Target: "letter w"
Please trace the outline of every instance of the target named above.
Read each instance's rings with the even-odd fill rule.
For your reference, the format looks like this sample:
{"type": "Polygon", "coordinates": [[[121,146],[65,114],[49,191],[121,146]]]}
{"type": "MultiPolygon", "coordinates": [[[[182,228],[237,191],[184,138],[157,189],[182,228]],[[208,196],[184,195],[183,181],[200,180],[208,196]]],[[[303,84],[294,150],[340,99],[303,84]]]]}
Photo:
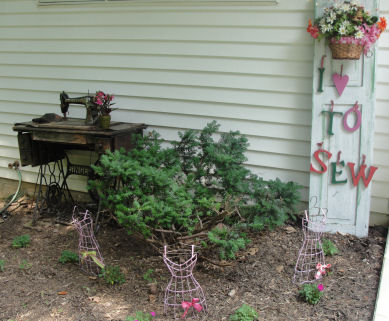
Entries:
{"type": "Polygon", "coordinates": [[[355,163],[352,163],[350,162],[346,164],[349,166],[351,173],[354,187],[355,186],[357,186],[359,182],[360,178],[362,178],[364,184],[366,188],[367,188],[375,172],[378,168],[374,166],[371,166],[369,169],[369,173],[367,178],[366,179],[365,172],[365,171],[367,167],[365,164],[361,165],[357,177],[355,174],[355,169],[354,171],[355,165],[355,163]]]}

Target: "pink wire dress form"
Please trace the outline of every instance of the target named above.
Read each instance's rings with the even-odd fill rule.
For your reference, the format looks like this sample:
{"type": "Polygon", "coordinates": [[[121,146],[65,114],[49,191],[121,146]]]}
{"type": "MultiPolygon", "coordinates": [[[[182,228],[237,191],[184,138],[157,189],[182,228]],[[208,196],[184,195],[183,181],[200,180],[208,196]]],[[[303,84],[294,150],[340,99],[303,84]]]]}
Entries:
{"type": "Polygon", "coordinates": [[[206,310],[206,300],[202,288],[193,276],[193,269],[197,261],[197,255],[194,251],[194,244],[188,249],[173,250],[168,251],[166,245],[164,248],[164,252],[163,259],[171,274],[171,278],[165,291],[164,306],[164,313],[169,316],[173,317],[174,319],[178,318],[195,317],[206,310]],[[185,310],[183,307],[183,303],[188,306],[185,310]]]}
{"type": "Polygon", "coordinates": [[[305,211],[305,215],[302,220],[302,226],[304,237],[303,244],[299,252],[295,268],[295,274],[294,272],[293,282],[297,284],[311,283],[316,281],[315,276],[318,263],[325,266],[325,258],[321,241],[321,236],[325,229],[326,219],[326,209],[314,207],[319,210],[317,214],[311,214],[305,211]]]}
{"type": "Polygon", "coordinates": [[[76,229],[79,235],[79,244],[78,248],[79,252],[80,266],[81,270],[82,270],[89,275],[98,276],[102,269],[96,263],[93,259],[97,260],[102,263],[104,262],[99,249],[99,245],[94,235],[93,224],[93,220],[90,214],[87,209],[84,213],[80,213],[76,206],[73,212],[73,218],[72,222],[76,229]]]}

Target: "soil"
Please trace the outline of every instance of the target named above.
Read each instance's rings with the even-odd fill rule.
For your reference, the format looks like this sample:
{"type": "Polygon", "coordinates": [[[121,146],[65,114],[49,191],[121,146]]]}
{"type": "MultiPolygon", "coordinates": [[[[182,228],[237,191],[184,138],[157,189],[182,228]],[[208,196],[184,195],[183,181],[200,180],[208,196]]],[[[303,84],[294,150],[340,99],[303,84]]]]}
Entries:
{"type": "MultiPolygon", "coordinates": [[[[61,264],[58,260],[63,250],[77,251],[78,237],[73,227],[56,223],[53,217],[40,218],[35,227],[31,225],[31,204],[25,200],[12,206],[10,216],[0,222],[0,260],[4,260],[4,271],[0,272],[0,321],[68,320],[83,321],[124,320],[138,310],[157,313],[155,320],[173,320],[163,315],[163,305],[164,291],[170,275],[161,258],[141,240],[128,235],[122,228],[109,224],[102,226],[97,236],[105,262],[110,265],[120,266],[126,280],[125,284],[110,286],[102,278],[90,277],[82,272],[77,264],[61,264]],[[31,244],[26,248],[15,249],[11,245],[13,238],[23,234],[30,234],[31,244]],[[153,276],[157,281],[157,294],[150,294],[148,284],[142,277],[148,269],[153,269],[153,276]]],[[[259,315],[258,320],[351,320],[372,320],[379,281],[387,230],[377,227],[369,229],[369,238],[358,238],[349,235],[329,234],[324,236],[332,241],[340,251],[337,255],[325,259],[332,264],[332,273],[323,278],[324,294],[318,305],[311,305],[301,300],[298,295],[298,286],[292,283],[297,255],[302,243],[302,234],[299,221],[286,226],[252,235],[252,241],[245,251],[241,252],[231,266],[219,267],[199,258],[193,274],[204,290],[207,300],[208,312],[199,316],[198,320],[216,321],[227,320],[232,313],[245,302],[256,309],[259,315]]]]}

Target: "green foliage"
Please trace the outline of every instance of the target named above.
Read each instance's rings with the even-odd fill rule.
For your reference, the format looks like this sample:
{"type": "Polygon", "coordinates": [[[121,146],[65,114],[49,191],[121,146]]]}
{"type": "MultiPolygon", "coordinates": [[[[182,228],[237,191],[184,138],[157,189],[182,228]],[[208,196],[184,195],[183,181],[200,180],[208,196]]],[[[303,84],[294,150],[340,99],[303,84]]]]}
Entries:
{"type": "Polygon", "coordinates": [[[59,262],[63,264],[70,262],[71,263],[77,263],[79,262],[79,258],[78,254],[69,250],[65,250],[61,252],[61,255],[59,259],[59,262]]]}
{"type": "Polygon", "coordinates": [[[0,260],[0,272],[4,272],[5,268],[5,260],[0,260]]]}
{"type": "Polygon", "coordinates": [[[144,273],[143,278],[143,279],[149,283],[151,283],[155,282],[155,279],[152,278],[152,275],[154,271],[153,269],[149,269],[144,273]]]}
{"type": "Polygon", "coordinates": [[[295,220],[296,207],[300,199],[300,195],[299,192],[300,186],[292,182],[284,183],[278,179],[265,181],[253,175],[247,180],[249,193],[247,193],[249,196],[245,205],[241,207],[240,213],[244,217],[245,221],[244,225],[249,228],[258,231],[262,230],[266,228],[272,229],[283,224],[287,219],[291,218],[295,220]]]}
{"type": "Polygon", "coordinates": [[[137,136],[134,140],[136,147],[127,153],[123,150],[107,153],[101,157],[99,165],[93,167],[98,179],[89,182],[89,188],[97,190],[104,206],[112,211],[121,225],[125,227],[128,233],[141,233],[145,239],[152,239],[154,244],[160,245],[177,243],[183,237],[191,237],[199,244],[215,245],[220,247],[220,254],[232,259],[236,251],[244,247],[246,241],[241,235],[242,230],[246,229],[258,230],[282,225],[290,216],[294,219],[295,207],[299,200],[298,185],[292,182],[284,183],[279,180],[266,181],[250,172],[244,165],[248,144],[247,138],[236,131],[221,134],[216,138],[220,126],[214,120],[201,131],[188,130],[179,134],[179,140],[166,148],[158,133],[154,132],[146,137],[137,136]],[[226,224],[227,230],[219,233],[212,230],[220,223],[226,224]]]}
{"type": "Polygon", "coordinates": [[[15,248],[21,248],[29,246],[31,239],[29,235],[27,234],[23,235],[21,235],[14,238],[12,242],[12,246],[15,248]]]}
{"type": "Polygon", "coordinates": [[[218,246],[220,258],[224,260],[227,259],[235,259],[235,253],[244,248],[249,242],[249,241],[244,233],[240,233],[230,230],[225,227],[221,228],[217,227],[210,231],[208,233],[209,242],[214,244],[218,246]]]}
{"type": "Polygon", "coordinates": [[[129,316],[124,320],[127,321],[151,321],[155,315],[155,312],[147,313],[141,311],[137,311],[135,314],[135,316],[129,316]]]}
{"type": "Polygon", "coordinates": [[[105,282],[111,285],[118,284],[122,284],[125,282],[125,278],[123,273],[121,271],[119,266],[104,266],[106,267],[100,271],[102,272],[98,275],[101,277],[105,280],[105,282]]]}
{"type": "Polygon", "coordinates": [[[231,317],[230,315],[229,321],[253,321],[257,319],[258,318],[258,314],[255,309],[246,304],[243,304],[240,308],[236,310],[234,314],[231,317]]]}
{"type": "Polygon", "coordinates": [[[328,239],[323,239],[322,244],[323,251],[326,257],[327,256],[332,256],[339,253],[339,251],[338,249],[333,242],[328,239]]]}
{"type": "Polygon", "coordinates": [[[141,232],[146,238],[152,235],[155,228],[170,229],[172,225],[179,226],[183,229],[189,230],[193,229],[192,206],[191,196],[176,179],[179,174],[179,167],[170,160],[170,152],[161,149],[161,141],[154,135],[154,139],[138,137],[139,147],[127,154],[122,151],[109,152],[101,157],[101,165],[95,168],[96,173],[104,179],[97,181],[91,182],[91,186],[96,186],[104,205],[113,210],[120,224],[127,228],[128,233],[141,232]],[[114,183],[118,177],[120,188],[114,183]]]}
{"type": "Polygon", "coordinates": [[[304,284],[302,288],[300,289],[299,294],[302,299],[307,302],[313,305],[317,304],[322,296],[323,292],[322,290],[319,290],[319,286],[323,286],[322,285],[310,284],[304,284]]]}
{"type": "Polygon", "coordinates": [[[24,270],[30,269],[32,266],[33,265],[26,260],[24,258],[21,263],[19,265],[19,269],[24,270]]]}

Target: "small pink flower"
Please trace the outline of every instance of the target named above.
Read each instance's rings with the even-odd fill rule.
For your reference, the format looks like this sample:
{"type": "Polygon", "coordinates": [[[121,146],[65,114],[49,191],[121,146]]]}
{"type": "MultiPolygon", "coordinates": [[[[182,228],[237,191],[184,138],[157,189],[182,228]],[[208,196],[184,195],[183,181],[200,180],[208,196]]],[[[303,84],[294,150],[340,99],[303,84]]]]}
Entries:
{"type": "Polygon", "coordinates": [[[156,315],[156,313],[154,312],[150,312],[150,313],[154,318],[156,315]]]}
{"type": "Polygon", "coordinates": [[[320,292],[324,290],[324,288],[323,284],[318,284],[318,289],[320,292]]]}
{"type": "Polygon", "coordinates": [[[104,104],[103,103],[100,98],[97,98],[96,100],[96,104],[100,105],[104,104]]]}

